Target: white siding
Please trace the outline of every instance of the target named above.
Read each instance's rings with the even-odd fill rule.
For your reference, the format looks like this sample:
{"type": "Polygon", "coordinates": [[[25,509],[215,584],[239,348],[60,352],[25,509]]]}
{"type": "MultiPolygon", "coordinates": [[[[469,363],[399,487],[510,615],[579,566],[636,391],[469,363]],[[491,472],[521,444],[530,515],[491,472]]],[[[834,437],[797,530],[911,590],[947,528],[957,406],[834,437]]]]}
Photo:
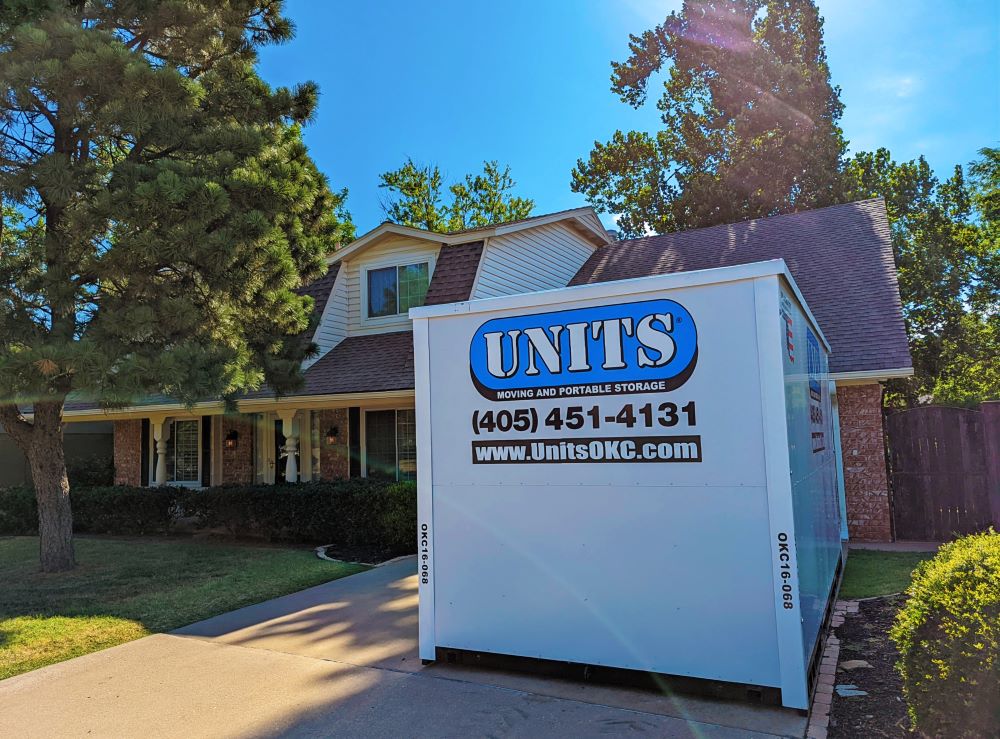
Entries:
{"type": "Polygon", "coordinates": [[[607,228],[602,223],[597,215],[592,212],[584,215],[582,219],[600,232],[606,232],[607,228]]]}
{"type": "Polygon", "coordinates": [[[319,347],[318,354],[313,358],[303,363],[303,369],[307,368],[341,342],[347,335],[347,300],[345,270],[342,266],[337,275],[324,311],[314,337],[314,341],[319,347]]]}
{"type": "MultiPolygon", "coordinates": [[[[380,267],[424,261],[430,262],[429,270],[432,277],[435,260],[442,245],[411,239],[399,238],[366,249],[355,258],[348,259],[341,269],[341,273],[345,278],[345,291],[347,306],[347,335],[355,335],[390,332],[410,329],[412,324],[408,316],[404,315],[369,322],[365,320],[363,300],[362,277],[363,271],[370,267],[380,267]]],[[[337,275],[339,283],[341,275],[337,275]]]]}
{"type": "Polygon", "coordinates": [[[474,299],[524,293],[533,291],[564,287],[596,248],[562,223],[554,223],[488,239],[482,260],[479,277],[472,295],[474,299]]]}

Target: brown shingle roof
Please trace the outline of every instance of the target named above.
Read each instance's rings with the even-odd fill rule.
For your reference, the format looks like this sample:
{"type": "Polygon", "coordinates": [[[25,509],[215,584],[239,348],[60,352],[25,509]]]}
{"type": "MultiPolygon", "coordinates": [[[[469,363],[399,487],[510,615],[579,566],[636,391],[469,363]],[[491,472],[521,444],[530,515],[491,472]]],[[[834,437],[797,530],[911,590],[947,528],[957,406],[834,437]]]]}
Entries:
{"type": "Polygon", "coordinates": [[[882,199],[873,199],[781,216],[612,243],[597,250],[570,281],[572,285],[601,282],[783,258],[832,347],[830,372],[871,372],[912,367],[903,320],[887,214],[882,199]]]}
{"type": "Polygon", "coordinates": [[[309,284],[301,287],[296,290],[297,294],[313,297],[314,301],[314,313],[317,317],[322,316],[324,310],[332,291],[336,278],[340,268],[340,263],[337,262],[329,266],[328,270],[325,274],[309,284]]]}
{"type": "Polygon", "coordinates": [[[452,246],[442,246],[438,256],[425,301],[425,305],[430,305],[469,300],[484,245],[483,240],[452,246]]]}
{"type": "Polygon", "coordinates": [[[310,367],[305,374],[305,386],[293,395],[314,395],[414,389],[413,353],[413,339],[412,330],[390,333],[356,336],[346,338],[310,367]]]}

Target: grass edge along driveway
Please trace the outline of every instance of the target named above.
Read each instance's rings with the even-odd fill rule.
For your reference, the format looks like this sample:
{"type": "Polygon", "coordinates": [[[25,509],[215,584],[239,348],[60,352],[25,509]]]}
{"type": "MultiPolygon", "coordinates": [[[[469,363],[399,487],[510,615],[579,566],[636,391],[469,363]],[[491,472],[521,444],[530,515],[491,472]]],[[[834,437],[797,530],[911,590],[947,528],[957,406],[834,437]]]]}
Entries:
{"type": "Polygon", "coordinates": [[[38,570],[38,541],[36,537],[0,537],[0,664],[0,680],[18,674],[155,633],[169,631],[209,617],[363,571],[365,566],[319,560],[311,550],[250,546],[172,539],[75,538],[78,567],[70,573],[44,574],[38,570]]]}

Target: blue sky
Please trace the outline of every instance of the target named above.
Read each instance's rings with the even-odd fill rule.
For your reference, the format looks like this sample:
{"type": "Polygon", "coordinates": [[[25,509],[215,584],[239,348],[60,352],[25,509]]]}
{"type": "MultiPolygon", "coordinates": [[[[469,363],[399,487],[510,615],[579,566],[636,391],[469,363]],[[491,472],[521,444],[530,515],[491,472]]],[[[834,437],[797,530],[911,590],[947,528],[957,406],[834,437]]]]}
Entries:
{"type": "MultiPolygon", "coordinates": [[[[510,0],[494,3],[459,0],[390,0],[352,1],[288,0],[286,10],[298,28],[294,41],[264,51],[261,72],[275,86],[311,79],[320,85],[321,100],[317,118],[305,132],[313,156],[334,186],[350,188],[349,206],[360,234],[383,220],[377,175],[402,164],[408,156],[421,163],[437,163],[450,181],[477,170],[485,158],[510,163],[520,194],[536,200],[536,214],[587,204],[569,189],[569,174],[577,159],[588,154],[595,140],[606,140],[617,128],[655,130],[659,122],[653,103],[636,112],[609,92],[610,62],[627,56],[628,34],[650,29],[681,4],[679,0],[510,0]]],[[[924,0],[819,0],[833,82],[841,87],[846,110],[842,124],[853,151],[887,146],[899,160],[924,154],[940,176],[974,158],[979,147],[1000,144],[1000,4],[993,0],[965,0],[943,3],[924,0]]]]}

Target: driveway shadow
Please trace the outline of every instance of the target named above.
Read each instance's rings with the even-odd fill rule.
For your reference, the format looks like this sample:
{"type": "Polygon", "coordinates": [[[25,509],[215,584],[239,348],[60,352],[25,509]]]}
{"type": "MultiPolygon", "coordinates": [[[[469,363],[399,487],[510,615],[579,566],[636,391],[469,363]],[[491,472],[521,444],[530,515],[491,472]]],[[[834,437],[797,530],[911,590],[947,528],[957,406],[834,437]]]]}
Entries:
{"type": "Polygon", "coordinates": [[[207,639],[232,645],[263,649],[363,666],[415,671],[420,668],[417,640],[417,593],[416,558],[407,558],[372,570],[189,625],[172,633],[177,635],[207,639]]]}

